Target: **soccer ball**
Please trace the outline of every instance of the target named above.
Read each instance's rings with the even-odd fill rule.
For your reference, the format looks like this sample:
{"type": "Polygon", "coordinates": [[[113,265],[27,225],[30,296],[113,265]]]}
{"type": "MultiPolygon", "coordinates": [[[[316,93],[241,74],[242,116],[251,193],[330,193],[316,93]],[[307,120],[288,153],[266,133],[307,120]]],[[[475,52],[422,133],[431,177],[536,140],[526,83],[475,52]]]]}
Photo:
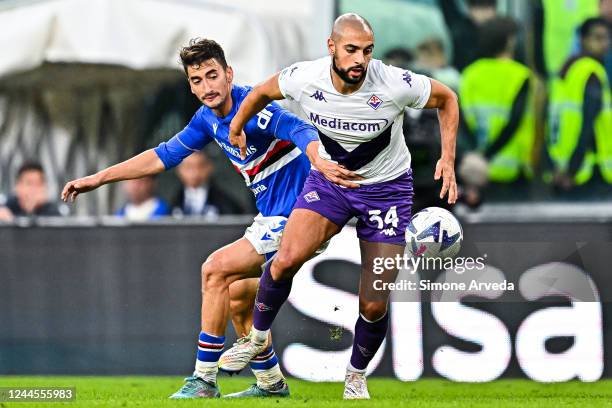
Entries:
{"type": "Polygon", "coordinates": [[[436,207],[429,207],[417,213],[411,219],[405,233],[405,237],[407,244],[407,251],[413,256],[421,256],[431,258],[440,258],[453,257],[459,252],[463,238],[463,231],[459,222],[452,213],[442,208],[436,207]]]}

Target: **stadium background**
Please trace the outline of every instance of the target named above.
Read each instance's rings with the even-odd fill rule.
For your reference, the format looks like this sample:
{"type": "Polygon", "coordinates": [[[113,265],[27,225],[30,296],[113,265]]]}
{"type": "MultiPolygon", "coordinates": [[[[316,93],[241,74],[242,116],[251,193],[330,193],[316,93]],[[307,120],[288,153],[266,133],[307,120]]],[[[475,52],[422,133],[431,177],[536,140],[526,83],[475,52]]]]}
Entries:
{"type": "MultiPolygon", "coordinates": [[[[399,46],[410,50],[433,36],[442,42],[448,61],[453,61],[453,36],[437,1],[378,0],[375,8],[366,0],[284,2],[280,1],[222,1],[102,0],[87,2],[61,0],[53,1],[6,1],[0,4],[0,194],[10,196],[18,167],[26,160],[38,159],[46,170],[50,196],[56,197],[66,180],[88,174],[157,144],[181,129],[196,108],[177,61],[177,49],[194,36],[214,38],[224,47],[238,83],[253,84],[292,62],[323,56],[330,25],[337,14],[348,11],[359,12],[371,21],[376,35],[376,58],[399,46]]],[[[80,198],[67,218],[17,218],[0,226],[0,374],[185,374],[192,368],[200,298],[199,266],[210,252],[240,237],[251,216],[222,216],[215,219],[167,218],[141,224],[110,216],[125,199],[119,186],[108,186],[80,198]]],[[[463,309],[458,303],[393,302],[393,332],[372,366],[374,374],[412,380],[425,376],[440,376],[459,381],[489,381],[502,376],[525,377],[540,381],[593,380],[610,376],[611,301],[609,265],[612,236],[612,205],[609,186],[579,195],[556,195],[554,189],[538,178],[512,197],[495,194],[475,209],[465,205],[457,210],[465,228],[466,250],[478,253],[489,247],[489,264],[501,270],[508,279],[518,283],[530,268],[557,261],[577,268],[556,268],[556,280],[573,273],[588,282],[594,297],[587,303],[564,288],[544,298],[524,288],[495,302],[478,301],[463,309]]],[[[341,380],[351,341],[351,332],[356,310],[358,247],[350,229],[336,239],[328,255],[307,265],[274,329],[276,346],[285,370],[296,377],[312,380],[341,380]],[[345,333],[338,341],[329,332],[339,326],[345,333]]],[[[524,62],[536,71],[537,2],[498,0],[497,12],[520,21],[519,48],[524,62]]],[[[207,149],[217,168],[215,176],[227,194],[248,206],[250,194],[214,145],[207,149]]],[[[169,200],[179,187],[174,174],[161,175],[158,192],[169,200]]],[[[571,54],[571,46],[556,53],[571,54]]]]}

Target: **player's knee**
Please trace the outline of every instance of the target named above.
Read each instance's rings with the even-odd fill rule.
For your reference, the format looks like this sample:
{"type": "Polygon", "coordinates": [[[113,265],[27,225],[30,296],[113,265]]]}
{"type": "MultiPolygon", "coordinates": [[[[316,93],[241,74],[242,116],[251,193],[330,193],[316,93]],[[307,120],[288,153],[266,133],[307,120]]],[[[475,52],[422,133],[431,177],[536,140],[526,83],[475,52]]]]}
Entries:
{"type": "Polygon", "coordinates": [[[275,257],[271,267],[271,272],[273,280],[281,280],[290,279],[293,275],[295,270],[299,269],[299,260],[295,251],[287,250],[279,251],[275,257]]]}
{"type": "Polygon", "coordinates": [[[360,303],[360,313],[363,317],[369,321],[375,321],[381,319],[386,314],[387,310],[387,302],[372,302],[364,301],[360,303]]]}
{"type": "Polygon", "coordinates": [[[213,254],[203,263],[201,268],[202,284],[202,290],[208,290],[222,288],[228,285],[222,258],[213,254]]]}

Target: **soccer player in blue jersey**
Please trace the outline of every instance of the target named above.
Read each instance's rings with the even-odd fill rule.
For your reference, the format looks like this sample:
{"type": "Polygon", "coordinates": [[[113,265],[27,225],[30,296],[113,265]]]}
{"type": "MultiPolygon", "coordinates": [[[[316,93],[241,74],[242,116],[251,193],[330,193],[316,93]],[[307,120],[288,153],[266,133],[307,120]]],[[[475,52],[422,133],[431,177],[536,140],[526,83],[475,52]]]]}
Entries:
{"type": "MultiPolygon", "coordinates": [[[[354,186],[350,180],[353,173],[339,166],[322,160],[318,155],[318,137],[315,128],[273,103],[268,105],[246,124],[244,131],[249,141],[243,152],[232,146],[228,138],[229,125],[240,104],[252,89],[232,84],[233,74],[218,43],[208,39],[194,39],[181,51],[180,56],[192,92],[203,104],[186,127],[171,139],[128,160],[86,177],[68,182],[62,192],[62,200],[74,200],[78,195],[108,183],[155,174],[174,167],[186,157],[213,141],[219,145],[255,195],[259,213],[242,238],[214,252],[202,266],[202,330],[199,336],[195,372],[172,398],[218,397],[220,393],[217,383],[218,360],[223,350],[227,317],[230,312],[239,337],[249,332],[252,320],[251,313],[258,281],[254,279],[262,274],[261,266],[275,254],[287,219],[311,167],[309,160],[332,181],[348,187],[354,186]]],[[[257,383],[246,391],[229,396],[288,396],[289,392],[270,341],[268,346],[252,359],[250,365],[257,378],[257,383]]]]}

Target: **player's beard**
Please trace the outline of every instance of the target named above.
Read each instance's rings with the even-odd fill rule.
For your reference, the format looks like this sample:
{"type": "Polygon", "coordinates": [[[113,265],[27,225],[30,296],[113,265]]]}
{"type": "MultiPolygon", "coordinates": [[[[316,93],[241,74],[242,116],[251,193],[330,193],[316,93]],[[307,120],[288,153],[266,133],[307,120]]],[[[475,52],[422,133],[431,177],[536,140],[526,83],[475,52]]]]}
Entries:
{"type": "Polygon", "coordinates": [[[358,84],[364,77],[366,73],[367,68],[363,67],[362,75],[358,78],[353,78],[349,76],[348,72],[357,66],[352,67],[347,70],[343,70],[338,67],[336,63],[336,59],[334,55],[332,58],[332,68],[337,75],[345,82],[352,85],[358,84]]]}

